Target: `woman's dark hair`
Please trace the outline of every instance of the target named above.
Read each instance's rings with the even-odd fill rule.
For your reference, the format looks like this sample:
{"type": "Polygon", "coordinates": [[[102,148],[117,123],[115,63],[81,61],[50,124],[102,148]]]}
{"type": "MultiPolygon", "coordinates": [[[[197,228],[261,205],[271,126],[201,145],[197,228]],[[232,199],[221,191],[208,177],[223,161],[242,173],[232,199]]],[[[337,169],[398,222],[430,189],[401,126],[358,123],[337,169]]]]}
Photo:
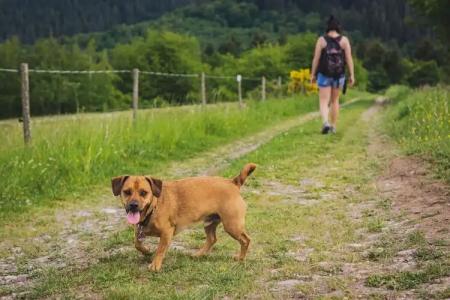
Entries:
{"type": "Polygon", "coordinates": [[[328,33],[330,31],[334,30],[339,33],[341,33],[341,26],[339,21],[332,15],[330,15],[329,20],[328,18],[326,29],[326,33],[328,33]]]}

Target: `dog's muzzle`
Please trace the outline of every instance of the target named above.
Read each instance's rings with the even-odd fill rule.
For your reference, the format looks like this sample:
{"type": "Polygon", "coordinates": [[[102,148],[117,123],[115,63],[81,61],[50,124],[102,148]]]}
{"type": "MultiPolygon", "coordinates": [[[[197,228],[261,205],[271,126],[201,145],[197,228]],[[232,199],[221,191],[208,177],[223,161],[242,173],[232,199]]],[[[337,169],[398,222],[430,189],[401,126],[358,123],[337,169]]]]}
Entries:
{"type": "Polygon", "coordinates": [[[129,202],[126,206],[126,208],[125,208],[127,213],[130,212],[134,213],[139,211],[139,205],[137,200],[133,200],[129,202]]]}

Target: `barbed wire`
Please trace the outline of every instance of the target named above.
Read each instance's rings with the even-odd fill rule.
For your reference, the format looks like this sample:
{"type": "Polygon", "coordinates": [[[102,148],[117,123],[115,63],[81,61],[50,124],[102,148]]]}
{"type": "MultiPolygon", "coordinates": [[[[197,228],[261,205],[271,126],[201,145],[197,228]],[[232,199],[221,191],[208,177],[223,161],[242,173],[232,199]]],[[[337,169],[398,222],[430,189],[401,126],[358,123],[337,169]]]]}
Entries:
{"type": "MultiPolygon", "coordinates": [[[[224,79],[237,79],[238,74],[234,76],[229,76],[211,75],[206,75],[205,73],[205,77],[207,78],[224,79]]],[[[241,76],[242,81],[243,80],[256,81],[260,81],[261,79],[262,78],[251,77],[241,76]]]]}
{"type": "Polygon", "coordinates": [[[166,73],[162,72],[146,71],[139,71],[139,73],[151,75],[157,76],[176,77],[199,77],[200,75],[195,73],[189,74],[190,73],[185,74],[181,73],[166,73]]]}
{"type": "Polygon", "coordinates": [[[213,75],[209,75],[205,74],[206,79],[207,78],[220,79],[236,79],[236,76],[225,76],[213,75]]]}
{"type": "Polygon", "coordinates": [[[5,72],[16,73],[20,72],[16,69],[12,69],[0,68],[0,72],[5,72]]]}
{"type": "Polygon", "coordinates": [[[131,73],[131,71],[129,70],[55,70],[35,69],[29,69],[30,74],[31,73],[39,73],[60,74],[99,74],[118,73],[131,73]]]}
{"type": "Polygon", "coordinates": [[[262,78],[248,77],[242,77],[243,80],[256,81],[260,81],[261,79],[262,78]]]}
{"type": "MultiPolygon", "coordinates": [[[[28,71],[29,73],[50,74],[95,74],[130,73],[130,74],[134,71],[130,70],[63,70],[41,69],[29,69],[28,71]]],[[[196,78],[200,77],[200,74],[194,73],[172,73],[152,71],[147,71],[139,70],[139,73],[143,74],[156,76],[175,77],[187,77],[196,78]]],[[[232,76],[230,75],[211,75],[205,74],[205,78],[220,79],[236,79],[237,75],[232,76]]],[[[20,70],[16,69],[0,68],[0,72],[20,73],[20,70]]],[[[241,76],[242,80],[255,81],[260,81],[260,78],[241,76]]]]}

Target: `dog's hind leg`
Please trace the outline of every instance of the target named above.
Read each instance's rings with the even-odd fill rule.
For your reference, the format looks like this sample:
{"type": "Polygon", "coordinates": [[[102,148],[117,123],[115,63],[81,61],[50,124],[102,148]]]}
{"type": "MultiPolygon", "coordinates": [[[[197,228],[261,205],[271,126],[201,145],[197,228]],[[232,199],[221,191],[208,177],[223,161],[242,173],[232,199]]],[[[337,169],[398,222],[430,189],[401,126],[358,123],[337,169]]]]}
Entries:
{"type": "Polygon", "coordinates": [[[209,219],[210,220],[205,220],[205,227],[204,227],[206,235],[206,241],[203,247],[196,252],[193,256],[198,257],[202,256],[210,252],[211,248],[215,244],[217,240],[216,233],[216,229],[217,227],[220,223],[221,222],[219,217],[217,215],[217,218],[209,219]]]}
{"type": "Polygon", "coordinates": [[[239,242],[241,246],[240,253],[238,253],[235,257],[236,260],[244,260],[246,256],[250,243],[251,239],[245,231],[243,222],[240,224],[233,223],[229,223],[227,224],[224,220],[224,228],[225,230],[228,234],[239,242]]]}

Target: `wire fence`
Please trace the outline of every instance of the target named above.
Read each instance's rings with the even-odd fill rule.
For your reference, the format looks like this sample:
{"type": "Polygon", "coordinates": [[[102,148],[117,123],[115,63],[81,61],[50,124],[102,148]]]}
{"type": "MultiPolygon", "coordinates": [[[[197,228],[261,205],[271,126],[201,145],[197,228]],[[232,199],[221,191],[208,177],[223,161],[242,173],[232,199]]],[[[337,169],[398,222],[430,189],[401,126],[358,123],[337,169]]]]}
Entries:
{"type": "Polygon", "coordinates": [[[10,69],[0,68],[0,72],[5,72],[14,73],[18,73],[19,71],[15,69],[10,69]]]}
{"type": "MultiPolygon", "coordinates": [[[[257,77],[242,76],[241,74],[231,75],[216,75],[203,73],[175,73],[141,70],[136,68],[128,70],[115,70],[111,69],[105,70],[67,70],[45,69],[29,69],[27,63],[22,63],[18,69],[6,68],[0,68],[0,73],[15,73],[20,74],[21,80],[22,117],[25,144],[29,144],[31,141],[30,108],[29,73],[41,74],[84,75],[109,74],[131,74],[133,79],[132,92],[132,100],[133,120],[137,120],[137,112],[139,105],[139,75],[159,76],[163,77],[196,78],[200,78],[201,82],[200,88],[201,100],[202,105],[207,105],[206,84],[207,79],[230,80],[235,80],[237,84],[237,90],[239,106],[244,108],[242,96],[242,81],[261,82],[261,101],[266,100],[266,84],[267,80],[265,76],[257,77]]],[[[277,77],[277,86],[281,91],[281,77],[277,77]]]]}

